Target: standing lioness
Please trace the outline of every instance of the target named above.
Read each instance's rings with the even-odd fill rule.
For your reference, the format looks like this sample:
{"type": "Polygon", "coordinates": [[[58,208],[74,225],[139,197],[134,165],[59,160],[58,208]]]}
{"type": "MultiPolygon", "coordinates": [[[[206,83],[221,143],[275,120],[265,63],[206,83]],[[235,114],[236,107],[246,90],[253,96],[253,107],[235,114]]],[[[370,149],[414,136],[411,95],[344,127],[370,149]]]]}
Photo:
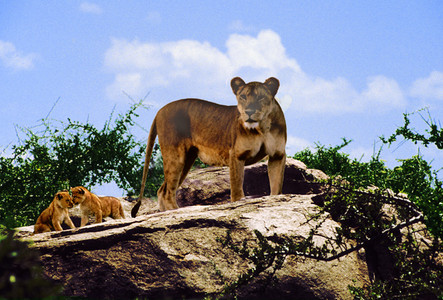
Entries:
{"type": "Polygon", "coordinates": [[[272,196],[281,193],[285,166],[286,125],[284,115],[278,103],[274,98],[279,87],[279,81],[272,77],[263,82],[251,82],[246,84],[240,77],[232,78],[231,87],[238,100],[238,106],[225,106],[198,99],[189,99],[179,100],[168,104],[159,110],[152,124],[148,139],[140,194],[138,200],[130,213],[135,217],[141,204],[150,159],[157,134],[163,159],[165,180],[158,191],[159,207],[161,211],[178,208],[176,201],[176,191],[183,181],[198,156],[206,164],[230,167],[231,201],[235,201],[244,197],[243,186],[244,166],[252,164],[269,155],[268,172],[272,196]]]}

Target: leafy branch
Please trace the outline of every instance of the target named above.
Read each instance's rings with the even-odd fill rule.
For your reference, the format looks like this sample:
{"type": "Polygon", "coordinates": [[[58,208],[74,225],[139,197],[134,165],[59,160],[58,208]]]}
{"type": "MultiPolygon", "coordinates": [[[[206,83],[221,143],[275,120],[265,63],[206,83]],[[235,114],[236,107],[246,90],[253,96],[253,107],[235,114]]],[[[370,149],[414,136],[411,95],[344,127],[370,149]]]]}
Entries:
{"type": "Polygon", "coordinates": [[[423,121],[424,121],[428,128],[425,130],[426,134],[418,133],[414,128],[410,128],[411,121],[409,117],[417,112],[403,114],[404,125],[396,129],[395,133],[390,136],[391,137],[386,138],[382,135],[381,139],[384,143],[391,144],[396,141],[398,136],[402,136],[404,139],[412,141],[416,144],[420,142],[426,147],[430,144],[434,144],[438,149],[443,149],[443,128],[434,121],[431,116],[429,111],[427,108],[423,109],[427,113],[427,117],[424,117],[418,110],[418,113],[423,121]]]}

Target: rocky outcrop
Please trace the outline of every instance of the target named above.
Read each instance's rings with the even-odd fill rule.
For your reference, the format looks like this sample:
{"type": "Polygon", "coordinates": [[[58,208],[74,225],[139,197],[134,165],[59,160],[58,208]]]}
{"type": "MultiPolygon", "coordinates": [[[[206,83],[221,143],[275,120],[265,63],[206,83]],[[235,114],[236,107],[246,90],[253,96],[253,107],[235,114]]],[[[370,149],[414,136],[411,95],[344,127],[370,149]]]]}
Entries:
{"type": "MultiPolygon", "coordinates": [[[[177,193],[177,202],[180,207],[195,205],[212,205],[218,203],[225,203],[229,202],[230,196],[230,188],[229,169],[225,167],[212,167],[208,168],[200,169],[195,170],[188,175],[177,193]]],[[[308,169],[304,163],[291,158],[287,158],[285,172],[282,194],[320,194],[323,190],[323,185],[318,182],[318,180],[325,180],[329,177],[320,170],[308,169]]],[[[251,198],[269,195],[270,193],[269,181],[267,173],[267,162],[260,163],[245,167],[244,183],[243,187],[246,196],[251,198]]]]}
{"type": "MultiPolygon", "coordinates": [[[[246,242],[252,247],[256,246],[255,230],[272,239],[291,237],[298,239],[307,237],[311,229],[317,226],[320,234],[314,238],[317,245],[322,245],[328,237],[333,237],[335,228],[341,226],[326,215],[322,215],[326,220],[322,223],[311,217],[320,210],[312,201],[322,191],[315,178],[327,178],[320,172],[306,169],[304,165],[289,160],[283,189],[291,195],[261,196],[268,188],[265,163],[247,168],[245,178],[245,194],[256,197],[235,202],[216,205],[195,205],[226,201],[230,191],[225,186],[227,170],[216,168],[196,171],[190,174],[180,193],[181,205],[194,205],[175,210],[130,218],[130,214],[126,212],[127,218],[122,220],[109,220],[100,224],[87,226],[73,231],[69,230],[35,235],[27,238],[33,241],[32,246],[40,251],[45,276],[64,285],[64,295],[94,298],[130,299],[135,297],[160,299],[189,298],[202,298],[220,293],[226,284],[232,283],[251,266],[251,262],[240,257],[237,253],[222,245],[219,239],[226,237],[228,230],[236,243],[246,242]],[[197,173],[204,174],[200,178],[197,173]]],[[[282,269],[276,272],[277,281],[263,290],[259,277],[239,292],[240,296],[251,299],[351,299],[347,285],[361,286],[369,281],[364,252],[354,252],[335,261],[325,262],[291,255],[286,259],[282,269]]],[[[145,202],[140,211],[152,212],[153,202],[145,202]]],[[[130,209],[127,203],[123,206],[130,209]]]]}
{"type": "MultiPolygon", "coordinates": [[[[253,244],[254,238],[253,230],[258,230],[265,236],[289,236],[306,237],[313,226],[319,225],[310,217],[319,210],[312,202],[312,195],[278,195],[245,200],[214,206],[194,206],[130,219],[111,221],[96,225],[87,226],[75,231],[42,234],[33,236],[33,246],[40,251],[43,267],[48,277],[64,285],[64,295],[94,298],[133,298],[137,297],[170,298],[196,298],[221,292],[225,284],[232,282],[249,267],[250,262],[244,260],[231,250],[224,248],[217,239],[225,237],[229,229],[235,242],[248,241],[253,244]]],[[[351,299],[347,286],[351,284],[363,285],[368,279],[366,265],[356,252],[337,261],[323,262],[290,256],[277,274],[278,282],[264,292],[253,286],[248,287],[252,294],[248,294],[248,298],[260,298],[265,295],[280,299],[351,299]]],[[[333,236],[333,229],[340,225],[329,219],[321,225],[320,231],[323,236],[333,236]]],[[[324,237],[316,239],[319,244],[324,242],[324,237]]]]}

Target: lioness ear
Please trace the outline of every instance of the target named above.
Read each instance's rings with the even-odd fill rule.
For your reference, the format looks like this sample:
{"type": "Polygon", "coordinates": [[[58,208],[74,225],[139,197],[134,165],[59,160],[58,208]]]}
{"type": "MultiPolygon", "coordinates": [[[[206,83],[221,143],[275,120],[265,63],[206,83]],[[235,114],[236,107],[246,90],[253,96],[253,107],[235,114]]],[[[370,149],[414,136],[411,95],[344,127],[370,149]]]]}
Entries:
{"type": "Polygon", "coordinates": [[[278,90],[279,86],[279,80],[273,77],[269,77],[264,83],[264,84],[269,90],[273,96],[275,96],[278,90]]]}
{"type": "Polygon", "coordinates": [[[237,95],[238,90],[245,85],[245,84],[244,80],[239,77],[236,77],[231,80],[231,87],[235,95],[237,95]]]}
{"type": "Polygon", "coordinates": [[[79,193],[81,194],[85,194],[85,190],[81,188],[79,188],[79,193]]]}

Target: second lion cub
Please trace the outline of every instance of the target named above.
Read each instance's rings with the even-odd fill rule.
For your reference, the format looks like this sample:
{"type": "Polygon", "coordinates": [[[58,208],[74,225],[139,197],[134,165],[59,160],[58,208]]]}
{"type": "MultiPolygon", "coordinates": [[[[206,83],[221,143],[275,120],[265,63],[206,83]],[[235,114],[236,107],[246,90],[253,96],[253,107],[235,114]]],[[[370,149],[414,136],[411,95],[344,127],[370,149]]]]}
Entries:
{"type": "Polygon", "coordinates": [[[80,227],[85,226],[88,222],[88,216],[92,213],[95,217],[95,223],[100,223],[104,217],[108,217],[109,216],[115,219],[125,218],[124,214],[123,209],[120,202],[117,198],[113,197],[99,197],[91,192],[82,186],[72,187],[71,191],[74,204],[80,204],[80,208],[82,216],[81,221],[80,227]]]}

